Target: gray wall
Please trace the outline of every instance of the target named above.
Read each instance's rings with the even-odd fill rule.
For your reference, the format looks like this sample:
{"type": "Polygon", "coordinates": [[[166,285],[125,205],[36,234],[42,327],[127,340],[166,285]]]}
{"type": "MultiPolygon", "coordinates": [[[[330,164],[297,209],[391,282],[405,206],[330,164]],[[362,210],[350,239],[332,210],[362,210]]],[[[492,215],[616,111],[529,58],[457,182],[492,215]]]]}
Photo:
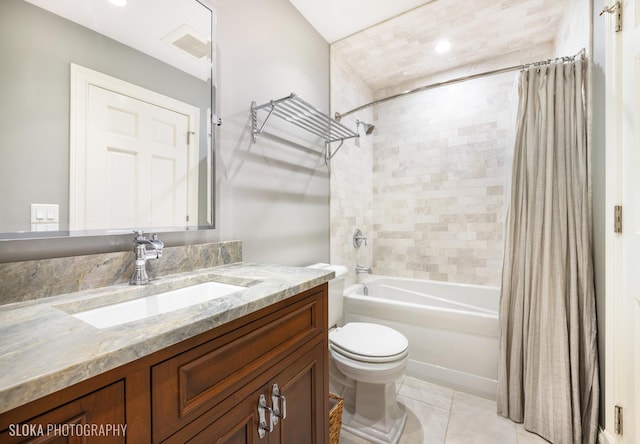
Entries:
{"type": "MultiPolygon", "coordinates": [[[[255,1],[251,0],[218,1],[218,111],[225,121],[218,133],[218,190],[220,197],[218,220],[221,239],[242,239],[245,260],[299,265],[329,260],[329,175],[322,156],[323,142],[316,137],[296,131],[293,126],[276,118],[270,119],[255,144],[251,139],[250,105],[254,100],[258,105],[287,96],[292,92],[326,113],[329,109],[329,45],[302,17],[287,0],[255,1]]],[[[259,122],[264,120],[267,112],[259,112],[259,122]]]]}
{"type": "MultiPolygon", "coordinates": [[[[217,76],[218,90],[217,113],[224,118],[224,125],[217,129],[217,155],[216,230],[165,233],[160,237],[170,246],[224,240],[238,239],[243,241],[244,260],[297,265],[329,260],[329,190],[328,173],[321,156],[323,145],[317,138],[295,132],[286,124],[270,123],[256,144],[251,142],[250,104],[253,100],[262,103],[294,92],[323,111],[328,111],[329,93],[329,46],[287,0],[236,0],[220,2],[217,8],[217,76]]],[[[0,262],[129,250],[132,236],[102,236],[104,237],[19,241],[0,241],[0,262]]],[[[28,27],[32,33],[38,28],[28,27]]]]}

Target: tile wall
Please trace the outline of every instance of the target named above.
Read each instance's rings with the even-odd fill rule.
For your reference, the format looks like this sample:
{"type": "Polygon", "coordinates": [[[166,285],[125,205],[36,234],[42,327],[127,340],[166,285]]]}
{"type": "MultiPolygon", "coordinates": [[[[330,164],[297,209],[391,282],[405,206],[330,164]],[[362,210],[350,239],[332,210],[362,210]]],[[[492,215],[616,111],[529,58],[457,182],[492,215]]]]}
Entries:
{"type": "MultiPolygon", "coordinates": [[[[357,250],[353,247],[352,238],[355,229],[360,228],[366,236],[372,236],[373,214],[373,177],[372,162],[373,136],[362,136],[357,139],[347,140],[329,163],[330,179],[330,259],[332,263],[346,266],[349,270],[345,282],[347,286],[356,282],[355,266],[357,262],[366,266],[372,266],[372,253],[371,242],[357,250]]],[[[374,99],[371,90],[342,57],[332,51],[331,62],[331,103],[332,115],[336,112],[346,112],[374,99]]],[[[356,129],[356,118],[371,124],[374,111],[370,108],[343,118],[341,122],[352,129],[356,129]]],[[[331,150],[336,148],[338,144],[334,143],[331,150]]]]}
{"type": "MultiPolygon", "coordinates": [[[[354,269],[356,262],[373,268],[375,274],[499,286],[504,209],[505,164],[510,165],[507,149],[515,111],[515,72],[461,83],[396,99],[358,112],[343,119],[343,123],[354,126],[356,118],[376,124],[373,135],[346,142],[330,163],[331,262],[349,267],[346,286],[358,281],[354,269]],[[355,228],[361,228],[370,241],[358,251],[352,246],[351,237],[355,228]]],[[[340,55],[332,51],[331,68],[331,112],[348,110],[373,100],[373,93],[340,55]]]]}
{"type": "Polygon", "coordinates": [[[373,175],[373,267],[377,274],[474,284],[499,285],[502,250],[502,232],[504,212],[505,168],[511,130],[514,126],[515,74],[511,73],[456,84],[408,96],[381,104],[376,107],[377,134],[374,140],[373,175]]]}

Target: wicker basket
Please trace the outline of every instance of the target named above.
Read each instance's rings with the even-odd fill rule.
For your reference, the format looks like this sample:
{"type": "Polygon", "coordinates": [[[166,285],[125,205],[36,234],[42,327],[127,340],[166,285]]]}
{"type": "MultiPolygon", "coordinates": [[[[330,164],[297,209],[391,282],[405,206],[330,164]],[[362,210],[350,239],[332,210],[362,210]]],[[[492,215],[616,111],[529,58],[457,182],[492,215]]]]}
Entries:
{"type": "Polygon", "coordinates": [[[342,421],[342,416],[344,403],[343,399],[333,394],[329,393],[329,440],[330,444],[339,444],[340,433],[341,429],[342,421]]]}

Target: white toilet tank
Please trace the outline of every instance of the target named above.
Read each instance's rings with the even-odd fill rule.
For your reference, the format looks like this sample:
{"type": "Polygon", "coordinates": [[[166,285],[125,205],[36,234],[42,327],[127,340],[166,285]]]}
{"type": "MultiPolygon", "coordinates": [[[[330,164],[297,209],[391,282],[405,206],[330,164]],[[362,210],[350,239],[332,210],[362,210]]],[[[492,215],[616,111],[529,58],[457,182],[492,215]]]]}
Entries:
{"type": "Polygon", "coordinates": [[[347,268],[343,266],[323,263],[318,263],[309,266],[308,268],[318,268],[330,270],[335,272],[335,278],[328,282],[329,291],[328,302],[328,327],[341,323],[343,312],[344,277],[347,273],[347,268]]]}

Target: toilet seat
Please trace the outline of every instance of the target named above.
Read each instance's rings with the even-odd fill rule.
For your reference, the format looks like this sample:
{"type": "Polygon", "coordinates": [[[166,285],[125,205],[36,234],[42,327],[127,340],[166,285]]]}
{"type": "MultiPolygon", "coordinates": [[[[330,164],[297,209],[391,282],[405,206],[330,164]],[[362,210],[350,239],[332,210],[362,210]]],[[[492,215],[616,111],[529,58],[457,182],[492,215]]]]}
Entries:
{"type": "Polygon", "coordinates": [[[382,364],[387,363],[392,363],[398,361],[402,359],[406,356],[408,356],[408,351],[405,351],[399,354],[390,356],[380,357],[375,357],[359,355],[351,353],[332,344],[330,344],[330,350],[346,358],[356,361],[364,363],[370,363],[374,364],[378,363],[382,364]]]}
{"type": "Polygon", "coordinates": [[[404,373],[408,360],[408,341],[405,336],[393,329],[382,325],[368,323],[354,322],[332,331],[329,335],[329,350],[332,361],[341,372],[348,377],[360,382],[372,384],[386,384],[394,382],[404,373]]]}
{"type": "Polygon", "coordinates": [[[352,322],[331,332],[329,336],[330,348],[336,353],[356,361],[367,363],[389,363],[404,359],[408,354],[408,341],[405,336],[393,329],[383,325],[360,322],[352,322]]]}

